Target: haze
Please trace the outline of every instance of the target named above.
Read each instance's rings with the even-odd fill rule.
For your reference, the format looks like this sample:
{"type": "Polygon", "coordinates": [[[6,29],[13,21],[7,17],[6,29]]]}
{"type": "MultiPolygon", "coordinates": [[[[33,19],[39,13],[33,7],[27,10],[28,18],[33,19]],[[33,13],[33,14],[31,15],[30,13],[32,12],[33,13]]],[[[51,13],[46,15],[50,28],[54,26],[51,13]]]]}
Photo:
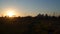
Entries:
{"type": "Polygon", "coordinates": [[[15,11],[17,16],[26,16],[30,15],[31,16],[35,16],[40,13],[43,14],[53,15],[54,12],[56,17],[57,16],[60,15],[59,12],[60,14],[60,0],[0,0],[0,15],[1,15],[5,14],[3,13],[7,11],[5,10],[10,10],[10,9],[15,11]]]}

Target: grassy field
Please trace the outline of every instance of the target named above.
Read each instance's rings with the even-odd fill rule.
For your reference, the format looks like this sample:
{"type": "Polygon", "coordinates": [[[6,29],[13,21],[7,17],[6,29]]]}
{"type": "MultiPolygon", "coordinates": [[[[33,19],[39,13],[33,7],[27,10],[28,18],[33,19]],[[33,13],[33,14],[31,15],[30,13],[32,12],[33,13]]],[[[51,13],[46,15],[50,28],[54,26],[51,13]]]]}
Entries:
{"type": "Polygon", "coordinates": [[[39,15],[34,17],[29,16],[23,17],[0,17],[0,34],[60,34],[60,17],[50,16],[49,16],[45,15],[47,16],[39,15]]]}

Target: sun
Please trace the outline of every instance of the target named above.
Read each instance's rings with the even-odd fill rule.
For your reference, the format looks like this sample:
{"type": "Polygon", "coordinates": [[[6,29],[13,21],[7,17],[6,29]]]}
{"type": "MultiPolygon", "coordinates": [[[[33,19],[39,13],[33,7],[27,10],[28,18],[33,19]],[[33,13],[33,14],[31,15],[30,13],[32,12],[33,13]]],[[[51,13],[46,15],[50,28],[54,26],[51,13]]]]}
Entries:
{"type": "Polygon", "coordinates": [[[13,17],[15,15],[14,12],[15,11],[10,10],[8,11],[7,11],[6,15],[10,17],[13,17]]]}
{"type": "Polygon", "coordinates": [[[6,14],[10,17],[11,17],[15,14],[11,12],[10,12],[6,14]]]}

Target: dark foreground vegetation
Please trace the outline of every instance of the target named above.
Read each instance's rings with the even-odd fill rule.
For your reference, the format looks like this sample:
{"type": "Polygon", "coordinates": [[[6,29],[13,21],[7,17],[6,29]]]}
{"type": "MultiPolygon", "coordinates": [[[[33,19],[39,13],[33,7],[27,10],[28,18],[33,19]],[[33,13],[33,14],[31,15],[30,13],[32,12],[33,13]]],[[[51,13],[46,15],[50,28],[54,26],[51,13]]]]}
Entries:
{"type": "Polygon", "coordinates": [[[45,15],[46,16],[42,15],[38,14],[40,15],[38,15],[34,17],[29,16],[23,17],[0,17],[0,34],[60,34],[60,17],[51,16],[45,15]]]}

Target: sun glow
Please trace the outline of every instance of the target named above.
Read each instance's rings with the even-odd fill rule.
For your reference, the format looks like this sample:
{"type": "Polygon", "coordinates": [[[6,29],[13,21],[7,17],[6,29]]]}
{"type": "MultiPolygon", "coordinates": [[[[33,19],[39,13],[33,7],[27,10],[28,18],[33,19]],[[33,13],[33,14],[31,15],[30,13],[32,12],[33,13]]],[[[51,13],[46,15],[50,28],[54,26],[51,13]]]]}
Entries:
{"type": "Polygon", "coordinates": [[[15,15],[14,11],[10,10],[6,12],[6,16],[13,17],[15,15]]]}
{"type": "Polygon", "coordinates": [[[4,8],[2,14],[1,12],[1,16],[6,17],[15,17],[22,16],[22,15],[21,11],[19,14],[19,10],[12,7],[13,8],[6,7],[8,8],[4,8]]]}

